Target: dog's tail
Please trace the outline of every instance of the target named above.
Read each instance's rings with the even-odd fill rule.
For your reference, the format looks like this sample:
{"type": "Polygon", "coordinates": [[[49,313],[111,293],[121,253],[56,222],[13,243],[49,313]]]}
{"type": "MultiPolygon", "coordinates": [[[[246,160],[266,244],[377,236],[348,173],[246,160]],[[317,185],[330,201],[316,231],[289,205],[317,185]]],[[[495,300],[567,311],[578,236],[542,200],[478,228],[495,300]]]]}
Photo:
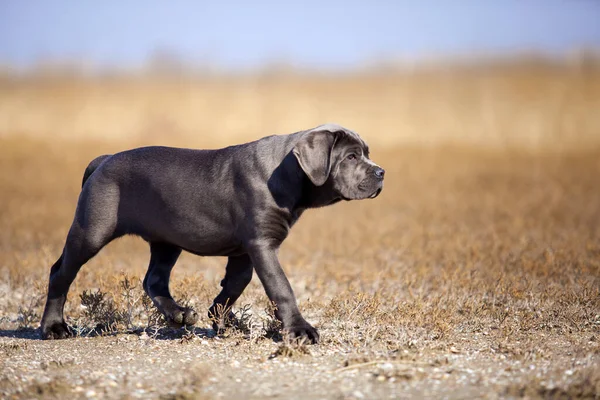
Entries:
{"type": "Polygon", "coordinates": [[[83,176],[82,185],[82,189],[85,184],[85,183],[92,174],[100,165],[105,160],[111,156],[112,155],[101,155],[90,162],[85,171],[83,176]]]}

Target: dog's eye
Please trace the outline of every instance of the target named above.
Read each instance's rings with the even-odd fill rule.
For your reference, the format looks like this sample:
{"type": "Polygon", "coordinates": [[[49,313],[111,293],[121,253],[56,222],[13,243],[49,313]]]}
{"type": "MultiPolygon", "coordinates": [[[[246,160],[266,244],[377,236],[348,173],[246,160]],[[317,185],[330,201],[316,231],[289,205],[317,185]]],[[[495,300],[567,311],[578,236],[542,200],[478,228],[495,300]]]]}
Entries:
{"type": "Polygon", "coordinates": [[[356,155],[354,154],[349,154],[347,157],[348,160],[354,160],[356,159],[356,155]]]}

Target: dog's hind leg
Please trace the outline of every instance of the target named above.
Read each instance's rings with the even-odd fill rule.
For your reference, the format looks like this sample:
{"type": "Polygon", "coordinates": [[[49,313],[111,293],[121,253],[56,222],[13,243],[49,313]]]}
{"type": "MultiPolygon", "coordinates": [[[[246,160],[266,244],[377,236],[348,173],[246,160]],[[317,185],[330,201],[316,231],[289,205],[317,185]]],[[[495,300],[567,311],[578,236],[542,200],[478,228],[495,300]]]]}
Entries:
{"type": "Polygon", "coordinates": [[[184,325],[191,325],[195,324],[198,318],[197,313],[191,308],[182,307],[176,303],[169,291],[169,282],[171,272],[182,250],[175,246],[164,243],[150,242],[151,256],[149,267],[143,282],[144,289],[155,305],[163,314],[170,324],[179,326],[184,325]]]}
{"type": "Polygon", "coordinates": [[[103,236],[99,242],[90,239],[77,223],[74,223],[70,231],[62,254],[51,268],[48,291],[47,301],[41,323],[41,333],[43,339],[62,339],[73,335],[64,320],[63,313],[64,307],[69,289],[81,267],[113,238],[110,236],[103,236]]]}
{"type": "Polygon", "coordinates": [[[62,255],[51,268],[49,281],[47,301],[41,323],[41,335],[43,339],[61,339],[71,336],[71,332],[64,320],[63,312],[69,289],[82,266],[95,255],[107,244],[115,238],[115,230],[117,222],[118,196],[118,190],[108,185],[96,186],[92,185],[83,190],[80,196],[73,223],[69,231],[62,255]]]}
{"type": "Polygon", "coordinates": [[[218,332],[222,331],[225,327],[237,324],[236,318],[231,309],[232,305],[236,302],[244,290],[251,281],[253,273],[253,268],[252,263],[248,255],[242,255],[235,257],[229,257],[224,278],[221,282],[222,290],[214,300],[208,312],[209,317],[213,322],[213,328],[218,332]]]}

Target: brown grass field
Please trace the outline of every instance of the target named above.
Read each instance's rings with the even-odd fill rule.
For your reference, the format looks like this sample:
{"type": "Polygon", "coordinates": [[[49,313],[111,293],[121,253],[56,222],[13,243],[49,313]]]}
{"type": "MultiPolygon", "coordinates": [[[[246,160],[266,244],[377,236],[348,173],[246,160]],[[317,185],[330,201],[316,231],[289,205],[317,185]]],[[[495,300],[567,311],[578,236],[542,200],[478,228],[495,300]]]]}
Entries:
{"type": "MultiPolygon", "coordinates": [[[[333,76],[283,74],[211,78],[148,76],[88,78],[66,77],[2,77],[0,85],[0,398],[148,398],[177,399],[208,398],[600,398],[600,66],[518,62],[500,64],[333,76]],[[63,341],[40,342],[36,331],[43,307],[49,268],[59,255],[74,212],[84,167],[96,155],[149,144],[213,148],[277,133],[288,133],[331,121],[357,130],[370,145],[372,158],[387,169],[384,192],[377,199],[346,203],[306,212],[284,244],[279,255],[306,317],[320,329],[323,342],[316,346],[293,343],[278,334],[261,283],[255,278],[235,309],[244,326],[216,337],[205,315],[195,329],[177,330],[162,326],[140,286],[150,256],[146,243],[131,236],[112,243],[82,269],[70,292],[66,312],[79,337],[63,341]]],[[[185,255],[174,270],[172,292],[204,314],[218,290],[226,260],[185,255]]]]}

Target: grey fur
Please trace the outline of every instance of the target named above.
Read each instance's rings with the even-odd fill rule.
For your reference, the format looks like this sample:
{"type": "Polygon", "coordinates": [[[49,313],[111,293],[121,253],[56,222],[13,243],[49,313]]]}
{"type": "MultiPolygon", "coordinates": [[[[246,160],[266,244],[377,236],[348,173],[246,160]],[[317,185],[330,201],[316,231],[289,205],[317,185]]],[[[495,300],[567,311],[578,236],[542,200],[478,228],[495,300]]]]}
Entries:
{"type": "Polygon", "coordinates": [[[197,321],[197,315],[193,310],[179,306],[173,299],[169,291],[170,272],[182,250],[204,256],[228,256],[228,261],[221,291],[208,312],[214,317],[216,330],[222,328],[220,321],[228,321],[232,315],[230,309],[252,278],[253,270],[257,273],[270,300],[277,304],[276,316],[292,337],[304,336],[317,343],[319,333],[301,316],[291,287],[278,261],[277,252],[292,226],[305,209],[329,205],[339,201],[377,197],[383,186],[383,170],[368,159],[369,147],[356,133],[337,125],[330,124],[292,134],[271,136],[252,142],[217,150],[197,150],[162,147],[144,147],[96,158],[85,171],[82,188],[74,218],[62,255],[51,269],[47,301],[41,324],[42,338],[49,339],[69,337],[71,333],[63,318],[63,310],[69,288],[80,268],[110,241],[127,234],[140,236],[150,244],[151,261],[142,286],[166,318],[174,324],[191,325],[197,321]]]}

